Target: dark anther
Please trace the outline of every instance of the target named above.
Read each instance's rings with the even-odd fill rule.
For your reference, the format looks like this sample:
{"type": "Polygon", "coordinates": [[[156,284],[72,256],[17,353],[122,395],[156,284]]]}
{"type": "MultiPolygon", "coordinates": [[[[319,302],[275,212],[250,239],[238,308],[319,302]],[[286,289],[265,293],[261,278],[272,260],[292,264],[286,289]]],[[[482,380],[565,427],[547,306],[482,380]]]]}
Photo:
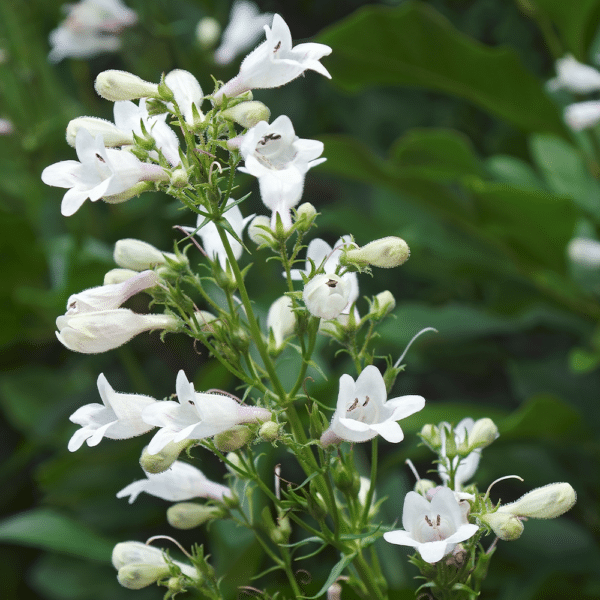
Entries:
{"type": "Polygon", "coordinates": [[[431,521],[428,517],[429,516],[425,516],[424,518],[427,524],[431,527],[433,527],[433,523],[431,521]]]}
{"type": "Polygon", "coordinates": [[[280,49],[281,45],[281,39],[277,44],[274,49],[274,52],[276,52],[280,49]]]}
{"type": "Polygon", "coordinates": [[[365,401],[362,406],[365,407],[368,403],[370,401],[370,397],[368,396],[367,395],[365,401]]]}
{"type": "Polygon", "coordinates": [[[337,285],[337,281],[333,280],[334,279],[329,279],[326,284],[328,286],[331,288],[335,288],[337,285]]]}
{"type": "Polygon", "coordinates": [[[441,516],[438,514],[437,516],[436,523],[438,527],[441,525],[441,516]]]}
{"type": "Polygon", "coordinates": [[[104,157],[100,156],[97,152],[95,155],[98,160],[103,163],[107,162],[102,158],[104,157]]]}
{"type": "Polygon", "coordinates": [[[356,398],[352,404],[348,409],[348,411],[352,411],[353,410],[357,407],[358,403],[358,398],[356,398]]]}
{"type": "Polygon", "coordinates": [[[264,145],[269,141],[275,141],[281,139],[281,135],[274,133],[273,133],[265,135],[259,142],[259,145],[264,145]]]}

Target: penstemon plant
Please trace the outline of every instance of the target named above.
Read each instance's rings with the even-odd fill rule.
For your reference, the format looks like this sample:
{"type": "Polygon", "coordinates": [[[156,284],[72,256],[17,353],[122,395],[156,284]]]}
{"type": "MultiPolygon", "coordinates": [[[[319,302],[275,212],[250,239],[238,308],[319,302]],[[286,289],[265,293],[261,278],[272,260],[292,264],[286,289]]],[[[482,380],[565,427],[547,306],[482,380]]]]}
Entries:
{"type": "MultiPolygon", "coordinates": [[[[133,502],[142,491],[174,503],[167,511],[168,524],[183,531],[223,518],[252,531],[271,563],[261,576],[265,583],[262,598],[285,598],[268,580],[275,571],[284,572],[293,597],[304,597],[297,576],[299,561],[329,547],[338,557],[314,597],[341,598],[347,588],[362,598],[386,599],[388,589],[374,548],[383,541],[416,549],[409,560],[421,573],[420,597],[472,600],[478,596],[498,540],[514,540],[521,536],[526,518],[556,518],[574,505],[576,493],[568,483],[556,483],[531,491],[512,504],[501,504],[469,481],[474,477],[483,449],[498,437],[498,428],[489,418],[424,426],[419,437],[434,454],[440,483],[417,477],[415,489],[405,496],[401,529],[383,522],[378,510],[385,499],[375,500],[379,437],[395,445],[405,437],[398,422],[423,409],[426,400],[418,395],[388,398],[400,371],[405,353],[396,361],[375,354],[376,327],[395,309],[394,297],[386,290],[369,300],[368,312],[361,317],[357,309],[359,273],[402,265],[410,255],[403,239],[388,236],[359,247],[348,234],[332,246],[317,238],[305,240],[317,222],[318,212],[310,203],[300,204],[307,171],[323,161],[323,143],[298,137],[288,116],[279,116],[269,125],[269,107],[252,99],[252,89],[279,87],[311,70],[330,77],[320,60],[332,51],[327,45],[308,43],[293,46],[290,31],[280,15],[274,15],[271,27],[265,26],[266,40],[245,58],[236,77],[205,96],[196,78],[187,71],[173,70],[156,85],[122,71],[106,71],[97,76],[96,91],[114,104],[114,123],[91,117],[76,118],[68,125],[67,140],[75,147],[79,161],[63,161],[45,168],[41,178],[49,185],[68,188],[61,203],[63,216],[73,215],[86,200],[119,203],[149,191],[164,191],[197,216],[196,227],[179,227],[185,238],[169,254],[140,240],[120,239],[113,254],[118,267],[107,273],[103,285],[69,297],[66,314],[57,318],[57,338],[69,349],[86,354],[110,351],[149,329],[186,335],[203,345],[239,382],[241,399],[223,390],[197,391],[182,369],[175,381],[176,401],[114,391],[103,373],[98,378],[99,402],[80,407],[70,418],[78,426],[68,445],[70,451],[99,444],[103,438],[125,439],[155,431],[140,459],[146,476],[117,493],[133,502]],[[356,373],[341,375],[336,406],[305,391],[306,374],[321,372],[314,355],[318,336],[330,336],[350,357],[356,373]],[[251,265],[243,266],[247,252],[257,261],[269,253],[282,264],[283,277],[272,284],[275,296],[264,327],[260,323],[244,282],[251,265]],[[261,477],[255,446],[268,453],[269,444],[284,446],[306,476],[301,484],[284,486],[279,466],[272,484],[261,477]],[[237,170],[258,178],[261,197],[272,216],[242,216],[243,198],[235,198],[237,170]],[[191,463],[195,446],[212,451],[228,468],[222,482],[212,482],[191,463]],[[121,305],[133,295],[146,292],[160,312],[139,315],[121,305]],[[371,444],[370,477],[360,477],[353,450],[354,443],[371,444]],[[278,374],[277,363],[284,356],[295,355],[295,381],[286,388],[278,374]],[[207,275],[194,271],[187,254],[199,249],[207,275]],[[243,240],[247,224],[250,238],[257,247],[252,253],[243,240]],[[299,558],[298,549],[316,543],[316,550],[299,558]],[[308,427],[300,415],[308,412],[308,427]]],[[[128,541],[116,545],[112,557],[121,585],[135,590],[156,583],[167,588],[167,598],[189,589],[210,600],[223,598],[217,576],[202,546],[185,551],[188,562],[174,561],[150,539],[147,543],[128,541]]]]}

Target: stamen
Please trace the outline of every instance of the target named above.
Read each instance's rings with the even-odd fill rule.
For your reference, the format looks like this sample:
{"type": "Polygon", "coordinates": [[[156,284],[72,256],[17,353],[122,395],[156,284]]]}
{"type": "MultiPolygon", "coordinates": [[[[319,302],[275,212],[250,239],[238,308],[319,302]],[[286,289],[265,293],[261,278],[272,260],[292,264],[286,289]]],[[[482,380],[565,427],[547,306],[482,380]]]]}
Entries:
{"type": "Polygon", "coordinates": [[[438,513],[437,517],[436,522],[437,527],[440,527],[441,523],[441,517],[438,513]]]}
{"type": "Polygon", "coordinates": [[[273,52],[277,52],[280,48],[282,43],[281,40],[280,40],[275,47],[273,52]]]}
{"type": "Polygon", "coordinates": [[[431,521],[428,517],[429,516],[424,516],[424,518],[427,524],[431,527],[433,527],[433,523],[431,521]]]}
{"type": "Polygon", "coordinates": [[[98,160],[103,163],[107,162],[102,158],[104,157],[100,156],[97,152],[95,155],[98,160]]]}
{"type": "Polygon", "coordinates": [[[358,398],[355,398],[355,399],[351,406],[347,409],[348,411],[349,412],[353,410],[357,407],[358,403],[358,398]]]}
{"type": "Polygon", "coordinates": [[[337,282],[335,280],[331,279],[329,279],[327,283],[325,284],[331,288],[335,288],[337,286],[337,282]]]}
{"type": "Polygon", "coordinates": [[[281,135],[275,133],[271,133],[264,136],[258,143],[260,145],[266,145],[267,142],[271,141],[275,141],[281,139],[281,135]]]}
{"type": "Polygon", "coordinates": [[[365,401],[362,406],[365,407],[369,403],[370,399],[369,395],[368,397],[367,395],[365,401]]]}

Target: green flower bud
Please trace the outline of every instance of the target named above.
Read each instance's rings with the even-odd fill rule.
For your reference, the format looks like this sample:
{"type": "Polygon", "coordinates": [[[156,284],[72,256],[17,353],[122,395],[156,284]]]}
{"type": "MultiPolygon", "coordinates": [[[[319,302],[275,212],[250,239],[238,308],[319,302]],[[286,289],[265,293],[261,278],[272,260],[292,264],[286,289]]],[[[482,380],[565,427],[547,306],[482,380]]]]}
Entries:
{"type": "MultiPolygon", "coordinates": [[[[154,190],[154,185],[152,181],[140,181],[121,193],[102,197],[102,200],[107,203],[112,204],[119,204],[138,196],[145,192],[154,190]]],[[[163,176],[160,178],[165,181],[169,178],[165,171],[163,176]]]]}
{"type": "Polygon", "coordinates": [[[153,455],[149,454],[146,447],[143,451],[140,460],[140,464],[145,472],[154,474],[163,472],[170,468],[173,463],[177,460],[182,451],[193,444],[193,441],[185,439],[180,442],[170,442],[159,452],[153,455]]]}
{"type": "Polygon", "coordinates": [[[241,425],[227,431],[217,434],[214,438],[215,447],[221,452],[232,452],[244,446],[252,439],[253,435],[249,428],[241,425]]]}
{"type": "Polygon", "coordinates": [[[396,303],[395,299],[391,292],[386,290],[378,294],[374,297],[373,303],[371,309],[371,314],[372,318],[377,320],[381,319],[394,310],[396,303]]]}
{"type": "Polygon", "coordinates": [[[216,506],[207,506],[191,502],[181,502],[170,507],[167,511],[167,521],[172,527],[183,530],[192,529],[212,520],[224,517],[226,513],[223,509],[216,506]]]}
{"type": "Polygon", "coordinates": [[[479,517],[482,522],[490,527],[498,538],[505,541],[512,541],[518,539],[521,535],[524,529],[523,522],[513,515],[496,511],[496,512],[483,515],[479,517]]]}
{"type": "Polygon", "coordinates": [[[360,477],[358,472],[353,467],[347,467],[340,462],[339,462],[334,466],[333,473],[334,484],[343,492],[353,496],[358,495],[360,488],[360,477]]]}
{"type": "Polygon", "coordinates": [[[553,483],[530,491],[515,502],[501,506],[497,512],[506,513],[516,516],[543,519],[555,518],[563,514],[572,508],[576,501],[576,492],[570,484],[562,482],[560,483],[553,483]]]}
{"type": "Polygon", "coordinates": [[[399,237],[389,236],[371,242],[362,248],[354,249],[350,249],[343,252],[340,258],[340,264],[345,265],[363,267],[370,265],[382,268],[391,268],[402,265],[409,258],[410,252],[409,248],[405,241],[399,237]]]}
{"type": "Polygon", "coordinates": [[[167,586],[170,592],[174,595],[182,592],[186,589],[181,578],[179,577],[171,577],[168,581],[167,586]]]}
{"type": "Polygon", "coordinates": [[[140,240],[130,239],[119,240],[115,245],[114,260],[118,266],[136,271],[142,271],[164,265],[168,264],[165,257],[182,264],[187,264],[187,259],[184,255],[177,256],[171,253],[162,252],[150,244],[140,240]]]}
{"type": "Polygon", "coordinates": [[[308,232],[312,225],[318,213],[315,208],[311,203],[306,202],[300,205],[296,211],[296,229],[301,232],[304,233],[308,232]]]}
{"type": "Polygon", "coordinates": [[[262,214],[253,219],[248,228],[248,234],[250,238],[255,244],[260,245],[265,243],[274,244],[275,242],[273,235],[270,228],[270,219],[262,214]]]}
{"type": "Polygon", "coordinates": [[[424,443],[432,450],[437,453],[441,447],[442,442],[441,437],[439,431],[437,427],[431,424],[426,424],[422,429],[419,435],[424,443]]]}
{"type": "Polygon", "coordinates": [[[120,584],[124,587],[135,590],[144,588],[169,575],[170,571],[168,565],[162,566],[147,564],[131,564],[121,567],[118,571],[117,577],[120,584]]]}
{"type": "Polygon", "coordinates": [[[178,188],[182,188],[187,186],[189,181],[188,173],[184,168],[179,168],[174,170],[171,176],[170,182],[174,187],[178,188]]]}
{"type": "Polygon", "coordinates": [[[236,105],[221,112],[221,116],[226,119],[234,121],[245,128],[252,128],[258,123],[262,121],[268,122],[270,117],[270,111],[268,107],[261,102],[257,101],[251,101],[249,102],[243,102],[236,105]]]}
{"type": "Polygon", "coordinates": [[[138,272],[130,269],[115,268],[107,272],[104,277],[103,285],[119,284],[127,281],[138,274],[138,272]]]}
{"type": "Polygon", "coordinates": [[[146,97],[159,98],[159,92],[158,85],[145,81],[133,74],[124,71],[116,70],[107,70],[98,75],[95,82],[95,88],[97,93],[104,99],[115,102],[117,101],[134,100],[146,97]]]}
{"type": "Polygon", "coordinates": [[[279,437],[279,424],[273,421],[267,421],[262,424],[259,430],[259,436],[264,440],[268,442],[272,442],[276,441],[279,437]]]}
{"type": "Polygon", "coordinates": [[[490,445],[499,435],[498,428],[492,420],[488,418],[484,418],[476,421],[468,435],[468,443],[467,454],[478,448],[484,448],[490,445]]]}
{"type": "Polygon", "coordinates": [[[436,487],[438,485],[434,481],[426,479],[419,479],[416,483],[414,487],[414,491],[424,496],[425,496],[428,491],[436,487]]]}
{"type": "Polygon", "coordinates": [[[200,331],[205,333],[209,333],[214,332],[215,328],[213,322],[217,320],[217,317],[211,313],[207,311],[196,311],[194,314],[200,331]]]}

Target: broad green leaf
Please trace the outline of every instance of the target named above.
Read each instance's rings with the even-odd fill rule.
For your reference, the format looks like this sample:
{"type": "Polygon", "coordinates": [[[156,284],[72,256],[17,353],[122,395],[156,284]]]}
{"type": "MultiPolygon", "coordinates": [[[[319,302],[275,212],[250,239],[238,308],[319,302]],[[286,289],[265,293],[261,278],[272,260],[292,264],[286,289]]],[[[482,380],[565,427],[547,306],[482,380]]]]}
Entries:
{"type": "Polygon", "coordinates": [[[506,183],[518,187],[542,190],[546,189],[545,185],[532,167],[526,162],[518,158],[506,155],[495,155],[485,160],[485,167],[492,177],[499,182],[506,183]]]}
{"type": "Polygon", "coordinates": [[[559,195],[570,197],[583,210],[594,217],[600,217],[600,184],[591,175],[580,152],[563,139],[552,135],[539,134],[531,136],[530,145],[532,156],[543,175],[549,188],[559,195]]]}
{"type": "Polygon", "coordinates": [[[416,86],[444,92],[465,99],[527,131],[550,131],[563,134],[565,130],[557,109],[546,95],[542,84],[524,68],[517,54],[510,48],[490,48],[456,30],[452,24],[424,2],[403,2],[399,7],[370,6],[361,8],[345,20],[327,29],[319,36],[318,41],[332,46],[333,52],[326,62],[334,81],[345,89],[355,92],[372,85],[401,85],[416,86]]]}
{"type": "Polygon", "coordinates": [[[40,549],[60,552],[79,557],[108,562],[116,542],[111,541],[78,522],[52,509],[46,508],[40,508],[20,513],[0,522],[0,543],[7,543],[34,547],[40,549]]]}

